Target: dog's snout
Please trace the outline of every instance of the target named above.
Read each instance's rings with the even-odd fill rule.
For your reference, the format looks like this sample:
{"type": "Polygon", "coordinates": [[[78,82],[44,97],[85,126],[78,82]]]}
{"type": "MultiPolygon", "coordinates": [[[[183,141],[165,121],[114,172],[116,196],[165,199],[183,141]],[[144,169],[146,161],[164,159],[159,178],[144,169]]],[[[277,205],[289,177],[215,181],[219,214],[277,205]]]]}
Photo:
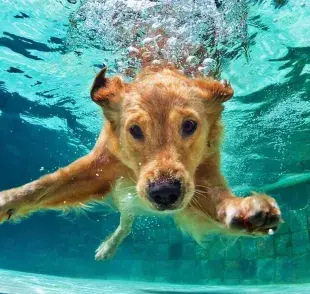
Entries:
{"type": "Polygon", "coordinates": [[[168,209],[170,208],[178,201],[181,196],[181,185],[180,181],[176,180],[174,181],[158,181],[154,182],[149,185],[149,195],[150,201],[156,204],[159,208],[164,209],[168,209]]]}

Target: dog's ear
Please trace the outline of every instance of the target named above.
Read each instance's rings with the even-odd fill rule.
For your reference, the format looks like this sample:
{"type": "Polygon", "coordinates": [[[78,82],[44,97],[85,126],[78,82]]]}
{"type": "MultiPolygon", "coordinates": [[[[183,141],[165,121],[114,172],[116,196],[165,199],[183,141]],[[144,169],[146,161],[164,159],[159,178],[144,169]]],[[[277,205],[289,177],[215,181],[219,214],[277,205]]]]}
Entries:
{"type": "Polygon", "coordinates": [[[231,99],[234,93],[234,92],[230,84],[227,80],[219,81],[207,78],[203,78],[205,79],[195,79],[193,80],[194,86],[198,88],[201,96],[208,101],[212,101],[222,103],[231,99]]]}
{"type": "Polygon", "coordinates": [[[119,77],[107,78],[106,75],[107,68],[105,67],[98,73],[95,79],[91,88],[91,97],[93,101],[102,107],[105,117],[115,126],[119,119],[120,105],[122,98],[122,96],[125,90],[125,85],[119,77]]]}

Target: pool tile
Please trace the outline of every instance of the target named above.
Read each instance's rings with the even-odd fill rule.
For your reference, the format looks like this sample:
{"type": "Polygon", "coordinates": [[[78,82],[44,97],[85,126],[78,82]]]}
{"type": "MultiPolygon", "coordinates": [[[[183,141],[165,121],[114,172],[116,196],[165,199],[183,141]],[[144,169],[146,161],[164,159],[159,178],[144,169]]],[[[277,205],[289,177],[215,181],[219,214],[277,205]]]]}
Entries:
{"type": "Polygon", "coordinates": [[[265,237],[257,239],[257,252],[258,258],[273,257],[275,254],[274,242],[275,242],[274,236],[269,236],[265,237]]]}
{"type": "Polygon", "coordinates": [[[294,210],[290,211],[290,228],[292,232],[297,232],[305,230],[307,230],[307,210],[305,209],[301,209],[297,210],[294,210]]]}
{"type": "Polygon", "coordinates": [[[210,269],[210,278],[213,279],[224,279],[224,271],[225,265],[224,260],[211,260],[209,261],[210,269]]]}
{"type": "Polygon", "coordinates": [[[294,282],[299,283],[309,282],[310,272],[310,252],[308,252],[306,253],[297,255],[292,258],[293,266],[293,278],[294,282]]]}
{"type": "Polygon", "coordinates": [[[310,250],[309,238],[309,234],[307,230],[295,233],[292,234],[292,243],[293,247],[292,247],[294,255],[295,254],[297,254],[304,253],[310,250]]]}
{"type": "Polygon", "coordinates": [[[252,280],[256,279],[257,266],[257,262],[258,261],[254,260],[241,259],[240,261],[240,265],[242,273],[242,278],[245,280],[252,280]]]}
{"type": "Polygon", "coordinates": [[[208,282],[208,281],[210,278],[210,270],[211,272],[210,263],[208,260],[199,260],[201,261],[197,261],[196,267],[197,266],[199,273],[200,271],[201,282],[204,283],[208,282]]]}
{"type": "Polygon", "coordinates": [[[227,247],[225,251],[225,256],[226,260],[239,260],[241,257],[241,248],[239,240],[236,240],[235,242],[227,247]]]}
{"type": "Polygon", "coordinates": [[[245,238],[241,238],[240,241],[241,247],[242,257],[246,259],[256,259],[257,257],[257,242],[256,238],[248,237],[243,237],[245,238]]]}
{"type": "Polygon", "coordinates": [[[240,280],[242,278],[242,274],[240,262],[236,261],[225,261],[225,280],[230,279],[236,279],[240,280]]]}
{"type": "Polygon", "coordinates": [[[207,248],[200,246],[199,246],[196,251],[196,255],[198,260],[205,260],[209,258],[209,252],[208,248],[207,248]]]}
{"type": "Polygon", "coordinates": [[[292,254],[292,235],[290,234],[282,234],[280,235],[276,235],[275,238],[276,255],[281,255],[281,256],[285,255],[287,256],[292,254]]]}
{"type": "Polygon", "coordinates": [[[183,250],[182,259],[195,260],[196,258],[196,254],[197,246],[196,244],[191,242],[192,243],[187,243],[183,244],[183,250]]]}
{"type": "Polygon", "coordinates": [[[275,260],[272,258],[264,258],[262,259],[258,259],[257,262],[257,278],[260,283],[266,283],[264,284],[274,283],[275,264],[275,260]]]}
{"type": "Polygon", "coordinates": [[[292,283],[293,281],[293,264],[292,257],[290,256],[280,256],[282,257],[277,257],[275,263],[276,261],[275,276],[275,282],[278,283],[292,283]]]}

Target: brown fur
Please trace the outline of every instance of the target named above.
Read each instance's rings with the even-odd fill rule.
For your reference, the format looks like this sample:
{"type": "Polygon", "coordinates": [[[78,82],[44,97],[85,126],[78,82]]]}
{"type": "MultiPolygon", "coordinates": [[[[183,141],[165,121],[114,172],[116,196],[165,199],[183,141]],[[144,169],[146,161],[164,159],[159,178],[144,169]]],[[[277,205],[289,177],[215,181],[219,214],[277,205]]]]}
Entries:
{"type": "MultiPolygon", "coordinates": [[[[267,196],[256,195],[245,198],[238,198],[233,195],[220,169],[220,143],[222,130],[221,115],[223,109],[222,102],[229,100],[234,92],[229,84],[205,78],[189,79],[176,70],[162,68],[156,71],[150,69],[143,72],[130,84],[123,83],[119,77],[106,78],[106,68],[96,76],[91,92],[92,99],[102,107],[106,121],[99,139],[91,153],[64,168],[21,187],[5,191],[0,193],[0,221],[10,218],[18,218],[40,209],[61,209],[78,205],[94,200],[102,200],[117,184],[119,179],[136,184],[137,198],[149,212],[158,210],[147,198],[147,186],[149,182],[163,177],[178,179],[182,184],[183,199],[179,203],[175,210],[168,212],[174,214],[176,222],[182,229],[188,231],[199,242],[203,235],[213,230],[237,234],[267,234],[269,229],[275,229],[281,221],[280,211],[274,199],[267,196]],[[196,132],[188,138],[183,138],[180,134],[180,127],[184,119],[194,119],[198,124],[196,132]],[[133,124],[139,125],[145,134],[143,142],[135,140],[128,131],[133,124]]],[[[113,243],[120,243],[129,231],[135,214],[134,208],[127,204],[126,217],[115,234],[113,243]]],[[[97,259],[104,259],[112,256],[110,244],[108,255],[105,242],[99,249],[97,259]]],[[[117,203],[123,201],[121,196],[117,203]]],[[[120,204],[120,211],[124,210],[120,204]]]]}

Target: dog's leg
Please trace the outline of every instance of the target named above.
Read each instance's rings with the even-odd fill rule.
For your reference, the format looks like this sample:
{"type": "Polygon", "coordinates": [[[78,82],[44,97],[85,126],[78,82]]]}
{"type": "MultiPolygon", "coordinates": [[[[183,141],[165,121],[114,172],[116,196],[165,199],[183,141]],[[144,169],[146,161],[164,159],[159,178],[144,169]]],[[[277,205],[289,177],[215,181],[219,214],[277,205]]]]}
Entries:
{"type": "Polygon", "coordinates": [[[101,199],[102,196],[109,192],[111,185],[115,180],[120,165],[116,158],[103,148],[101,148],[100,153],[93,152],[86,156],[74,162],[68,166],[48,175],[44,176],[37,180],[20,187],[0,192],[0,223],[8,219],[13,219],[22,217],[34,211],[41,209],[61,209],[72,206],[78,206],[92,199],[101,199]]]}
{"type": "Polygon", "coordinates": [[[131,179],[125,179],[121,178],[116,181],[111,194],[114,203],[120,213],[120,223],[118,227],[115,232],[108,237],[105,241],[103,241],[96,251],[95,260],[104,260],[112,258],[117,250],[119,246],[128,235],[131,231],[138,205],[137,204],[138,198],[136,194],[136,186],[135,182],[131,179]]]}
{"type": "Polygon", "coordinates": [[[118,248],[118,247],[129,234],[131,231],[132,226],[134,221],[134,217],[124,212],[121,212],[120,223],[118,227],[115,232],[111,235],[104,241],[101,244],[96,251],[95,259],[98,260],[104,260],[112,258],[115,254],[118,248]]]}
{"type": "MultiPolygon", "coordinates": [[[[204,197],[198,197],[197,200],[200,206],[196,208],[208,215],[215,221],[219,223],[219,227],[233,234],[248,235],[261,235],[272,234],[282,222],[281,213],[275,199],[263,194],[255,194],[246,198],[236,197],[229,189],[223,188],[205,188],[204,197]]],[[[193,201],[193,206],[195,206],[193,201]]]]}

